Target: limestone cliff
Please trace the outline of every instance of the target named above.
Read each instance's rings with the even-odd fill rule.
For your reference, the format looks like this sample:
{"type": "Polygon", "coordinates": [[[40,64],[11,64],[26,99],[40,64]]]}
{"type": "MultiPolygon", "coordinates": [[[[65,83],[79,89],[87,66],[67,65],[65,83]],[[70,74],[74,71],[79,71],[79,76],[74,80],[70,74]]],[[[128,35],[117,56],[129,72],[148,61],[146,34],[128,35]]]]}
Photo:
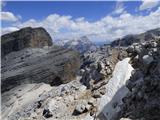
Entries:
{"type": "Polygon", "coordinates": [[[21,29],[17,31],[3,35],[1,37],[1,49],[2,49],[1,53],[2,57],[9,53],[13,51],[18,51],[22,49],[30,47],[33,48],[38,48],[36,47],[40,48],[44,46],[51,46],[52,44],[52,40],[50,36],[46,31],[45,29],[41,27],[37,28],[26,27],[26,28],[21,29]]]}

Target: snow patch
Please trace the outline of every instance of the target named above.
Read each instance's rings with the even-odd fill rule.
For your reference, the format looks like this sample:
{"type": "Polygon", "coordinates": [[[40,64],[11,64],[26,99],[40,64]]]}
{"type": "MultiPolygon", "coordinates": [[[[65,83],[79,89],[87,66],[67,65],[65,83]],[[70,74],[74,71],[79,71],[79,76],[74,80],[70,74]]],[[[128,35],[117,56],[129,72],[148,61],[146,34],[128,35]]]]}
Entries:
{"type": "Polygon", "coordinates": [[[98,111],[102,112],[104,116],[105,116],[107,120],[111,120],[116,114],[120,109],[119,105],[122,104],[122,99],[129,91],[125,85],[126,81],[130,78],[131,74],[131,72],[133,69],[131,65],[129,63],[130,58],[125,58],[125,59],[117,63],[114,70],[113,75],[113,76],[109,81],[107,85],[106,83],[106,94],[101,98],[98,100],[99,106],[98,111]]]}

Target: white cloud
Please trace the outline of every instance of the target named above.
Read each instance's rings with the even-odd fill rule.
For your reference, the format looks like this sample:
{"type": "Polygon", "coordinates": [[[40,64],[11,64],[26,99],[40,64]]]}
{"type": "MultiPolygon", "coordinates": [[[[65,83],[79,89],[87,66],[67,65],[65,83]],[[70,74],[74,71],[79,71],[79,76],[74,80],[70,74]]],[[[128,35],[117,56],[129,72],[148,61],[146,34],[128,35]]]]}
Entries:
{"type": "Polygon", "coordinates": [[[16,27],[6,27],[4,28],[3,28],[1,32],[3,33],[1,34],[4,34],[18,30],[20,29],[16,27]]]}
{"type": "Polygon", "coordinates": [[[8,12],[3,12],[2,10],[1,15],[1,20],[4,21],[9,21],[13,22],[18,20],[19,19],[19,15],[18,17],[13,14],[14,13],[8,12]]]}
{"type": "Polygon", "coordinates": [[[152,29],[159,27],[160,27],[160,6],[156,11],[152,12],[145,16],[141,15],[135,15],[137,16],[131,15],[132,14],[126,12],[119,15],[120,16],[115,17],[108,15],[103,18],[99,20],[94,22],[90,22],[84,19],[83,17],[81,18],[74,19],[70,16],[61,16],[57,14],[52,14],[40,21],[39,21],[32,19],[25,22],[19,22],[15,24],[12,25],[12,27],[17,27],[19,28],[31,26],[32,27],[39,27],[39,26],[43,27],[49,32],[53,39],[54,40],[57,38],[65,38],[79,36],[84,35],[95,36],[102,39],[102,38],[106,40],[113,40],[119,37],[121,37],[128,34],[136,34],[147,31],[147,30],[152,29]]]}
{"type": "Polygon", "coordinates": [[[112,13],[113,14],[120,14],[126,12],[125,9],[123,2],[118,1],[116,4],[116,8],[115,9],[112,13]]]}
{"type": "Polygon", "coordinates": [[[159,5],[160,3],[160,1],[158,0],[143,0],[141,6],[140,4],[139,10],[142,10],[151,9],[159,5]]]}

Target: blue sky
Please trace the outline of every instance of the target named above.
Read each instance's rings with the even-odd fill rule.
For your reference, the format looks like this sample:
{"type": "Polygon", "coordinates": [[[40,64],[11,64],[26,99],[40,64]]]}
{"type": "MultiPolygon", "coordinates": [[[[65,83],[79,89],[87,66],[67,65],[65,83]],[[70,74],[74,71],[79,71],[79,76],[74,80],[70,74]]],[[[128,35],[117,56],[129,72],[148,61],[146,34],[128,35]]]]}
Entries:
{"type": "Polygon", "coordinates": [[[154,28],[159,27],[159,18],[155,18],[160,16],[159,10],[160,2],[158,1],[151,2],[143,1],[138,1],[134,2],[132,1],[122,2],[124,1],[118,2],[114,1],[92,2],[61,2],[43,2],[24,2],[6,2],[2,3],[2,33],[4,33],[20,29],[20,28],[29,26],[33,27],[37,27],[41,26],[45,28],[51,35],[57,38],[73,37],[78,36],[85,35],[91,36],[91,38],[99,38],[108,39],[109,36],[111,40],[122,36],[126,34],[131,34],[138,33],[154,28]],[[138,25],[143,19],[146,25],[138,25]],[[134,26],[131,26],[133,21],[133,25],[138,24],[134,26]],[[151,21],[154,17],[155,21],[151,21]],[[133,28],[133,30],[126,31],[133,28]],[[129,20],[131,20],[130,22],[129,24],[129,20]],[[157,23],[157,25],[154,24],[157,23]]]}
{"type": "MultiPolygon", "coordinates": [[[[3,11],[10,11],[15,14],[19,15],[23,17],[22,21],[25,21],[31,19],[31,18],[39,20],[43,19],[49,15],[55,13],[61,15],[70,15],[74,18],[85,17],[86,20],[91,21],[95,21],[111,13],[115,8],[117,2],[115,1],[107,1],[109,2],[104,1],[98,2],[99,1],[87,2],[73,2],[75,1],[67,2],[57,2],[59,1],[52,2],[48,1],[48,2],[41,1],[37,2],[31,2],[33,1],[28,2],[24,1],[23,3],[22,1],[16,2],[11,1],[6,3],[5,7],[2,8],[3,11]]],[[[131,1],[127,1],[129,2],[123,2],[124,6],[126,7],[127,11],[133,14],[143,14],[143,15],[147,14],[147,11],[143,11],[135,12],[139,5],[140,6],[142,2],[140,1],[135,2],[131,1]]]]}

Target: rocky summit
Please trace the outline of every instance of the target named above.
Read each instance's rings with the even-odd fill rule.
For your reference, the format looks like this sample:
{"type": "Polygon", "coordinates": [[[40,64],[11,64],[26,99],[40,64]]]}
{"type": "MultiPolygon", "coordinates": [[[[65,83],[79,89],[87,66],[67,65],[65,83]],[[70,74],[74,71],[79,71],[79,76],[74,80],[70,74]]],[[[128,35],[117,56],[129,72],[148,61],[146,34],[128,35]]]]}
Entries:
{"type": "Polygon", "coordinates": [[[37,28],[26,27],[26,28],[21,29],[18,31],[17,31],[7,34],[1,36],[1,51],[2,49],[1,53],[2,57],[9,53],[14,51],[18,51],[22,49],[31,47],[32,48],[41,48],[45,46],[51,46],[52,44],[52,40],[50,36],[45,29],[41,27],[37,28]]]}
{"type": "Polygon", "coordinates": [[[155,28],[157,29],[153,29],[143,33],[134,35],[128,35],[122,38],[120,38],[116,40],[111,43],[111,46],[128,46],[133,44],[134,43],[140,43],[152,40],[158,40],[160,35],[160,28],[155,28]]]}
{"type": "Polygon", "coordinates": [[[160,120],[160,52],[160,33],[159,28],[148,32],[143,33],[135,36],[147,36],[147,34],[151,34],[155,37],[143,37],[139,40],[135,37],[128,40],[135,41],[128,44],[124,40],[124,44],[117,44],[117,42],[112,42],[111,44],[106,44],[93,50],[88,50],[83,53],[79,54],[73,50],[55,45],[49,46],[44,45],[40,47],[27,47],[17,51],[12,51],[4,56],[2,59],[2,110],[2,119],[5,120],[79,120],[160,120]]]}

